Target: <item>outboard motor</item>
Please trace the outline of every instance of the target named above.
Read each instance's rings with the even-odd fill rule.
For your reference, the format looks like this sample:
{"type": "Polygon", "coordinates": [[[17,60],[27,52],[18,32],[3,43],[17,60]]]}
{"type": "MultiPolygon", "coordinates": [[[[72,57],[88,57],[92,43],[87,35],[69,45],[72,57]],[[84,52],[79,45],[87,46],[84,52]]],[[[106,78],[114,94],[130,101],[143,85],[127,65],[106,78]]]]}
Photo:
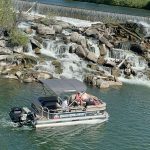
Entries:
{"type": "Polygon", "coordinates": [[[36,117],[34,113],[29,110],[29,109],[25,107],[21,108],[19,107],[15,107],[13,108],[12,108],[9,114],[12,121],[12,122],[17,123],[18,123],[19,128],[20,127],[24,125],[29,125],[34,126],[35,122],[35,117],[36,117]]]}
{"type": "Polygon", "coordinates": [[[15,107],[11,108],[11,110],[9,114],[10,118],[11,118],[12,122],[17,123],[19,123],[21,120],[21,116],[23,111],[22,108],[18,107],[15,107]]]}

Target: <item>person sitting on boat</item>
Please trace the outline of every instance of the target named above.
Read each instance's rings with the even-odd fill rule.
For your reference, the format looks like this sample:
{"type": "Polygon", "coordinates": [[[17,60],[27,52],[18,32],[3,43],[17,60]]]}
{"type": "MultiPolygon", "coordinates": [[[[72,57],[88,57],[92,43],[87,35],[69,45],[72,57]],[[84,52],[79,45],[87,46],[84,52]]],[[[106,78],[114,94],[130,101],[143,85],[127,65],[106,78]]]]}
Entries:
{"type": "Polygon", "coordinates": [[[62,107],[63,111],[68,111],[69,109],[68,102],[68,98],[69,97],[65,96],[62,102],[62,107]]]}
{"type": "Polygon", "coordinates": [[[75,97],[76,100],[79,105],[84,105],[86,107],[88,105],[99,105],[100,103],[97,98],[92,96],[93,95],[90,95],[85,92],[83,93],[77,93],[75,97]]]}

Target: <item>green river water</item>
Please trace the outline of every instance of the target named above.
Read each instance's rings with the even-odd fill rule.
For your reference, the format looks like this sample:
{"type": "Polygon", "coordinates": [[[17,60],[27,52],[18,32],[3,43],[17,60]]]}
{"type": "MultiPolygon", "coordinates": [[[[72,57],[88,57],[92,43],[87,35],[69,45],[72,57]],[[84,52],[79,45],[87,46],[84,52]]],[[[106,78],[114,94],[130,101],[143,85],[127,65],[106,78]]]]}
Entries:
{"type": "Polygon", "coordinates": [[[150,148],[150,88],[143,86],[126,84],[119,88],[113,88],[106,90],[100,90],[96,88],[92,88],[88,87],[88,91],[93,94],[99,97],[104,101],[107,102],[107,110],[110,116],[108,122],[101,125],[81,125],[66,127],[59,127],[43,129],[37,129],[37,130],[25,127],[21,128],[13,127],[13,125],[10,121],[8,114],[11,107],[16,106],[30,106],[31,101],[41,95],[43,95],[42,88],[39,84],[35,83],[29,84],[22,84],[17,81],[13,81],[4,79],[0,79],[0,150],[149,150],[150,148]]]}

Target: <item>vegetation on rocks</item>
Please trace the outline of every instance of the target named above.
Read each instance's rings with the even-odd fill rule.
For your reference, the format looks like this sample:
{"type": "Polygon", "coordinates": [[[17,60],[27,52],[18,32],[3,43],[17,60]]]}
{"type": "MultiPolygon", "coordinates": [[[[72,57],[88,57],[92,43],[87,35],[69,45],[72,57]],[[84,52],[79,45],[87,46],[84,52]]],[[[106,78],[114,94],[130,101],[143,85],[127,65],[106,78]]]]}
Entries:
{"type": "Polygon", "coordinates": [[[11,0],[0,0],[0,27],[3,28],[10,30],[14,25],[15,27],[16,20],[16,16],[12,6],[11,0]]]}
{"type": "Polygon", "coordinates": [[[131,0],[75,0],[75,1],[90,2],[98,3],[112,5],[116,5],[130,7],[141,8],[145,8],[150,9],[150,0],[133,0],[135,1],[131,0]]]}
{"type": "Polygon", "coordinates": [[[26,34],[24,33],[18,29],[16,28],[13,29],[12,28],[9,34],[10,38],[10,40],[11,44],[16,45],[20,45],[24,46],[27,45],[28,41],[29,41],[28,36],[24,35],[26,34]]]}
{"type": "Polygon", "coordinates": [[[10,0],[0,0],[0,26],[1,30],[3,30],[7,31],[8,34],[10,39],[11,44],[16,45],[20,45],[25,46],[27,44],[28,40],[28,38],[24,33],[17,29],[17,25],[16,14],[15,10],[13,8],[12,1],[10,0]]]}

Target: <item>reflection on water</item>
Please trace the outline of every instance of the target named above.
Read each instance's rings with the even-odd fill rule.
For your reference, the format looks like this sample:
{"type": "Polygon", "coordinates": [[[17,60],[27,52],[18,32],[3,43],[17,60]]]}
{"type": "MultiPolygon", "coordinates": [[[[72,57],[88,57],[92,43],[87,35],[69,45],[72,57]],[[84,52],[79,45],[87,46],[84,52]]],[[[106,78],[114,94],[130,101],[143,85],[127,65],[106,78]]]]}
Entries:
{"type": "Polygon", "coordinates": [[[40,129],[35,130],[28,127],[18,128],[13,126],[9,119],[8,113],[11,107],[16,106],[30,106],[31,100],[36,98],[42,94],[42,87],[35,83],[29,84],[21,84],[17,81],[5,80],[0,80],[0,137],[1,139],[0,144],[0,148],[2,147],[7,150],[61,150],[82,150],[86,149],[91,150],[100,150],[98,149],[107,150],[105,149],[114,150],[128,150],[132,149],[141,150],[149,150],[150,146],[149,142],[150,136],[150,130],[149,126],[150,122],[149,116],[150,114],[150,103],[149,96],[150,98],[149,88],[143,86],[137,85],[125,85],[119,89],[114,88],[100,91],[99,89],[95,88],[88,88],[88,92],[89,91],[102,99],[107,102],[108,110],[110,116],[109,121],[101,125],[83,125],[64,127],[60,127],[40,129]]]}

